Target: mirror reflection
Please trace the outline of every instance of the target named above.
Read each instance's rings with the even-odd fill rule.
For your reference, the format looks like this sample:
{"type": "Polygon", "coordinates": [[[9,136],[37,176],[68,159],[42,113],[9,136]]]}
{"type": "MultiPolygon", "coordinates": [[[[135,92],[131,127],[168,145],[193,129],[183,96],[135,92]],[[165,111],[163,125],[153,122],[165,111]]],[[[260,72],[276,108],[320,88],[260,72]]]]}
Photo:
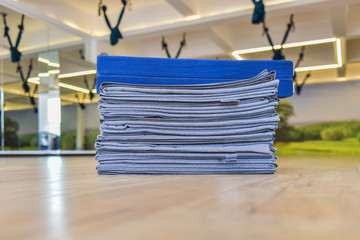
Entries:
{"type": "Polygon", "coordinates": [[[0,39],[1,103],[1,138],[2,150],[94,150],[93,143],[98,133],[98,122],[99,116],[96,107],[97,97],[95,88],[96,80],[96,68],[85,49],[90,44],[84,42],[81,37],[57,27],[22,14],[5,7],[1,7],[0,12],[3,19],[1,28],[4,32],[4,37],[0,39]]]}

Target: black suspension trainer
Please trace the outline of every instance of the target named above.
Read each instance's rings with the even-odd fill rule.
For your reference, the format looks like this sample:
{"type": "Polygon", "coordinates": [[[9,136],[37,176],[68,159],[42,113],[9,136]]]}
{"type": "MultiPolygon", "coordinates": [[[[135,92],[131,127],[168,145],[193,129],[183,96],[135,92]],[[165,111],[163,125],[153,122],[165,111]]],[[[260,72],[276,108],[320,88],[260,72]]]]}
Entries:
{"type": "Polygon", "coordinates": [[[30,77],[33,67],[33,61],[31,58],[30,61],[27,74],[25,78],[22,68],[20,64],[20,62],[18,62],[18,64],[16,72],[19,73],[20,77],[22,81],[22,86],[24,90],[25,93],[28,93],[30,90],[30,88],[28,84],[28,80],[30,77]]]}
{"type": "MultiPolygon", "coordinates": [[[[180,55],[183,48],[186,44],[186,33],[187,32],[183,33],[183,39],[181,40],[179,48],[175,57],[175,58],[179,58],[180,55]]],[[[168,48],[168,45],[166,41],[165,42],[165,38],[163,35],[162,40],[162,49],[165,50],[166,53],[168,58],[172,58],[168,48]]]]}
{"type": "Polygon", "coordinates": [[[295,29],[295,25],[293,19],[294,15],[292,14],[291,14],[289,23],[287,25],[287,29],[285,33],[279,49],[275,49],[272,39],[269,33],[269,29],[266,25],[264,20],[263,24],[263,28],[264,32],[266,35],[269,43],[272,48],[273,54],[274,52],[273,60],[284,60],[285,58],[285,57],[282,52],[283,48],[283,46],[287,40],[287,39],[289,35],[290,31],[295,29]]]}
{"type": "Polygon", "coordinates": [[[24,28],[24,19],[25,17],[26,16],[22,15],[20,25],[18,25],[19,30],[17,38],[15,44],[12,43],[11,38],[9,34],[10,29],[7,24],[6,18],[7,14],[6,13],[2,13],[3,17],[4,27],[4,37],[7,37],[9,43],[11,55],[11,61],[14,62],[19,62],[21,58],[21,53],[18,49],[24,28]]]}

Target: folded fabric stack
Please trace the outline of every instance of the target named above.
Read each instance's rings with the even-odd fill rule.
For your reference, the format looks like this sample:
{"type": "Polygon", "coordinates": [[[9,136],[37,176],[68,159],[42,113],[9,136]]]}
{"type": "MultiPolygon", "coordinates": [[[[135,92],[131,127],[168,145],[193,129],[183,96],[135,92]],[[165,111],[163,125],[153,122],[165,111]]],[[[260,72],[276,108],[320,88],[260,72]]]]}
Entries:
{"type": "Polygon", "coordinates": [[[279,84],[274,71],[264,70],[256,76],[251,78],[238,80],[216,81],[198,84],[183,84],[179,85],[126,83],[126,76],[120,76],[118,81],[103,81],[99,89],[100,100],[98,109],[102,117],[100,130],[102,134],[98,136],[95,146],[98,150],[95,158],[99,163],[97,169],[99,174],[120,174],[125,173],[144,174],[205,174],[240,173],[274,173],[276,168],[273,144],[275,132],[279,118],[276,112],[278,101],[277,93],[279,84]]]}

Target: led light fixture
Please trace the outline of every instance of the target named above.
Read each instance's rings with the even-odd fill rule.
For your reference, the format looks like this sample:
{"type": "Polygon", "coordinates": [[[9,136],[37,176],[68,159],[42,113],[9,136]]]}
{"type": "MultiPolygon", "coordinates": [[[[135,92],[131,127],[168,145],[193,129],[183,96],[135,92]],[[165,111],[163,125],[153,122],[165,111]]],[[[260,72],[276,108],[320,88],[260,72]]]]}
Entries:
{"type": "Polygon", "coordinates": [[[187,21],[191,21],[199,19],[201,17],[198,15],[193,15],[185,17],[186,22],[187,21]]]}
{"type": "MultiPolygon", "coordinates": [[[[72,72],[74,73],[59,74],[59,78],[69,78],[79,76],[94,74],[96,74],[96,70],[86,70],[88,71],[72,72]]],[[[49,72],[45,73],[39,73],[39,77],[33,77],[28,79],[28,82],[35,84],[40,84],[40,77],[47,77],[51,74],[56,74],[60,73],[60,70],[56,69],[57,70],[49,70],[49,72]]],[[[85,93],[89,93],[89,90],[87,89],[68,84],[59,82],[59,86],[61,87],[85,93]]],[[[96,93],[96,89],[93,89],[92,92],[95,93],[96,93]]],[[[43,62],[47,59],[41,59],[41,62],[43,62]]]]}
{"type": "Polygon", "coordinates": [[[89,90],[84,88],[78,87],[73,85],[62,83],[60,81],[59,86],[61,87],[73,90],[80,92],[87,93],[89,93],[89,90]]]}
{"type": "Polygon", "coordinates": [[[87,70],[85,71],[73,72],[71,73],[59,74],[59,78],[61,79],[64,78],[68,78],[72,77],[81,76],[87,75],[96,74],[96,70],[87,70]]]}
{"type": "MultiPolygon", "coordinates": [[[[340,38],[325,38],[327,39],[322,39],[307,41],[291,43],[284,44],[283,47],[284,49],[289,48],[307,46],[320,44],[336,42],[336,47],[337,63],[335,64],[322,65],[303,67],[299,67],[294,70],[297,72],[307,71],[318,70],[329,69],[338,68],[343,66],[341,50],[341,42],[340,38]]],[[[246,49],[233,51],[232,54],[235,58],[239,60],[243,60],[243,58],[239,55],[242,54],[246,54],[260,52],[269,51],[273,50],[271,46],[268,46],[264,47],[252,48],[246,49]]],[[[280,49],[282,45],[276,45],[275,44],[274,49],[280,49]]]]}
{"type": "Polygon", "coordinates": [[[58,69],[54,70],[49,70],[48,73],[51,74],[59,74],[60,72],[60,70],[58,69]]]}

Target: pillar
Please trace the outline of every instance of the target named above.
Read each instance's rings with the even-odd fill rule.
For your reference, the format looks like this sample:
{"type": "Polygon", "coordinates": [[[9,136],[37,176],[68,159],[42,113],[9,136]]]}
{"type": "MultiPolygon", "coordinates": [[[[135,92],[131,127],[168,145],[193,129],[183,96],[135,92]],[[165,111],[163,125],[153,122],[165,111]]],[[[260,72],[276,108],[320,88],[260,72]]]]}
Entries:
{"type": "Polygon", "coordinates": [[[38,57],[38,65],[39,73],[38,73],[40,80],[38,91],[38,113],[39,147],[40,150],[60,150],[61,124],[61,105],[59,81],[58,76],[60,72],[59,56],[58,51],[52,51],[39,54],[38,57]]]}

